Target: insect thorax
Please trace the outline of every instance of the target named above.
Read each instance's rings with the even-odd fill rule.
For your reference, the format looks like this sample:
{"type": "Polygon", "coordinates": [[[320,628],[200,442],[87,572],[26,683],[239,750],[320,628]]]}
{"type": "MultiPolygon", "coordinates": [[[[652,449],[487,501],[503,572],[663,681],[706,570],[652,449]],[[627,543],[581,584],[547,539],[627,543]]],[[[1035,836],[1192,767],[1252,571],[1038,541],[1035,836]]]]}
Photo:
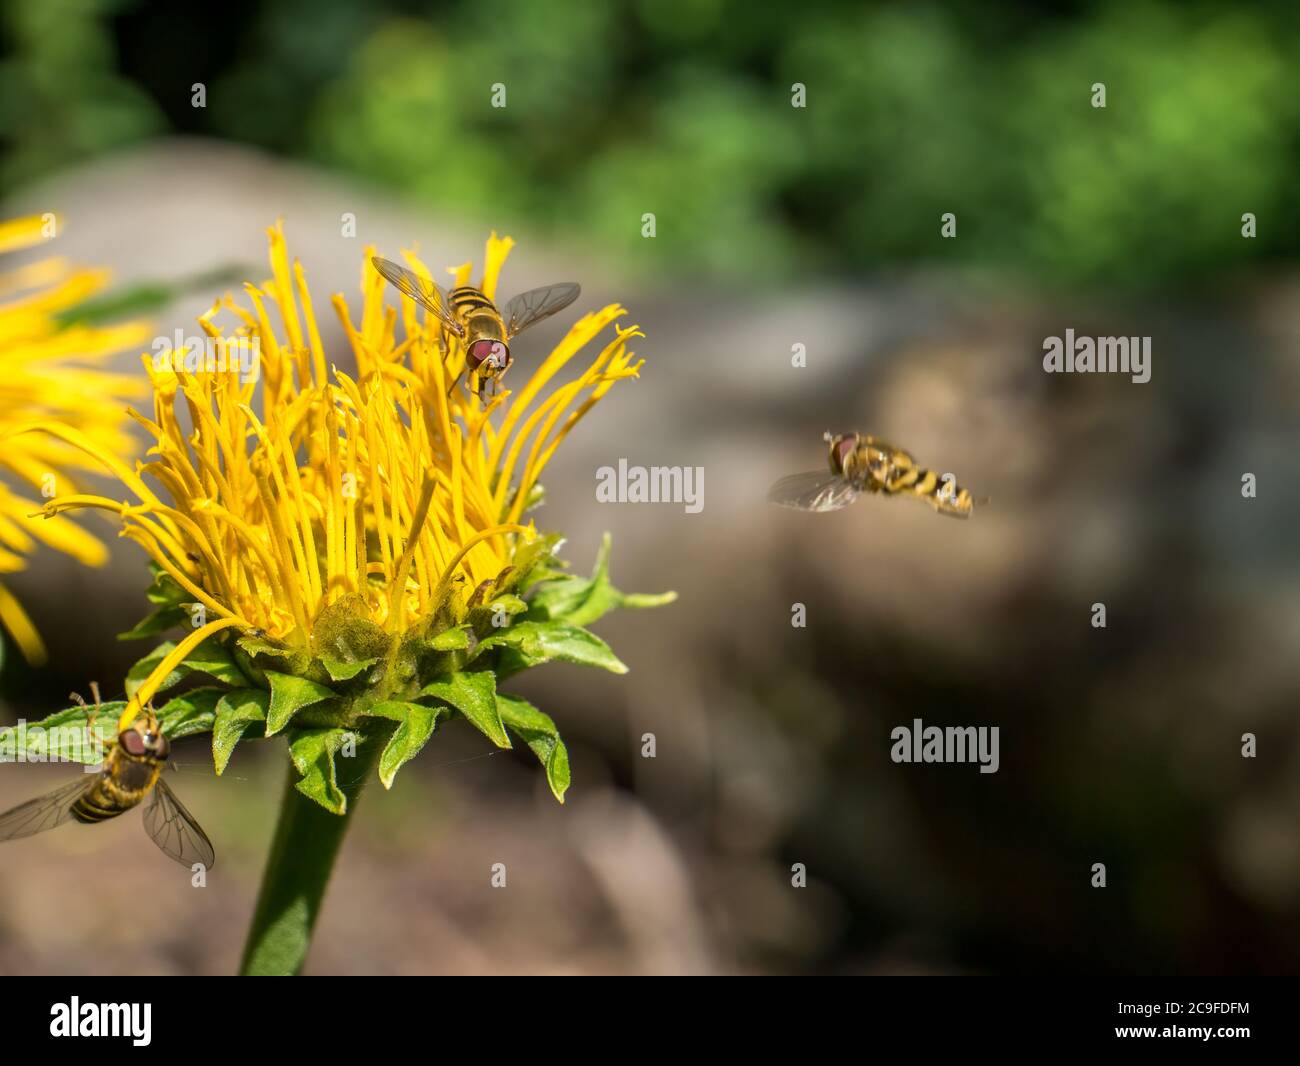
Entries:
{"type": "Polygon", "coordinates": [[[151,755],[135,756],[119,747],[109,756],[105,781],[113,795],[127,801],[136,802],[152,787],[162,770],[162,763],[151,755]]]}
{"type": "Polygon", "coordinates": [[[473,318],[482,315],[494,317],[499,321],[500,317],[493,302],[477,288],[464,286],[452,290],[448,296],[448,301],[453,312],[467,322],[473,318]]]}
{"type": "Polygon", "coordinates": [[[500,316],[494,313],[482,312],[477,312],[465,317],[465,322],[467,334],[467,340],[486,339],[506,341],[504,324],[500,316]]]}

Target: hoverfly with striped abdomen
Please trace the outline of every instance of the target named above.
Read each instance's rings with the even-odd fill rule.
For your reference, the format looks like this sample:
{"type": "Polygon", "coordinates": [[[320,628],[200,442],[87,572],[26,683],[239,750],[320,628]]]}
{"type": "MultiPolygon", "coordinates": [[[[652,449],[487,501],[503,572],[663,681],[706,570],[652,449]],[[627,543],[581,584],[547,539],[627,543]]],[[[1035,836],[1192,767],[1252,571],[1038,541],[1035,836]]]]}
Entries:
{"type": "MultiPolygon", "coordinates": [[[[170,744],[161,732],[154,712],[147,708],[126,728],[121,730],[104,757],[102,770],[0,814],[0,842],[27,837],[56,827],[72,819],[87,825],[113,818],[137,806],[152,793],[152,798],[144,813],[144,825],[150,837],[165,854],[188,868],[198,863],[211,870],[215,861],[214,849],[205,833],[160,776],[170,753],[170,744]]],[[[100,705],[97,686],[91,685],[96,707],[86,725],[94,738],[93,723],[100,705]]]]}
{"type": "MultiPolygon", "coordinates": [[[[567,307],[581,292],[577,283],[562,283],[533,289],[512,298],[501,311],[479,288],[467,285],[454,288],[446,295],[437,284],[389,260],[375,256],[371,260],[378,272],[391,284],[434,314],[446,329],[461,341],[465,354],[465,372],[477,382],[476,393],[482,401],[485,385],[491,396],[512,362],[509,342],[522,331],[567,307]]],[[[459,375],[447,391],[449,396],[459,379],[459,375]]],[[[448,348],[443,337],[442,345],[444,356],[448,348]]]]}
{"type": "Polygon", "coordinates": [[[768,500],[781,505],[814,512],[837,510],[853,502],[863,493],[906,494],[925,500],[940,513],[966,519],[971,514],[974,502],[969,492],[958,485],[951,474],[940,475],[918,466],[910,453],[871,436],[857,433],[832,435],[828,433],[823,436],[829,447],[829,472],[824,470],[792,475],[781,479],[769,491],[768,500]]]}

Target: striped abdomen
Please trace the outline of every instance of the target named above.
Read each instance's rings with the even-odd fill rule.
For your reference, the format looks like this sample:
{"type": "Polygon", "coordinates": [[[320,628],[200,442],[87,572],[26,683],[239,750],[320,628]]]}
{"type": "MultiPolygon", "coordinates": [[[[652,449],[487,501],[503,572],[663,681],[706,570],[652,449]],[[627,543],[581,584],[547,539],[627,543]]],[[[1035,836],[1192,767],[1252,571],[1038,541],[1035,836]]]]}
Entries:
{"type": "Polygon", "coordinates": [[[83,823],[100,822],[117,816],[139,804],[151,791],[162,769],[161,763],[120,757],[115,753],[110,758],[107,772],[99,776],[76,801],[71,808],[72,817],[83,823]]]}
{"type": "Polygon", "coordinates": [[[482,291],[472,286],[461,286],[450,290],[448,301],[453,315],[463,322],[478,317],[488,317],[500,324],[501,318],[493,302],[484,295],[482,291]]]}
{"type": "Polygon", "coordinates": [[[942,513],[966,518],[971,512],[973,501],[969,491],[959,486],[950,476],[945,480],[944,476],[921,467],[909,467],[883,486],[885,493],[905,493],[914,495],[925,500],[942,513]]]}

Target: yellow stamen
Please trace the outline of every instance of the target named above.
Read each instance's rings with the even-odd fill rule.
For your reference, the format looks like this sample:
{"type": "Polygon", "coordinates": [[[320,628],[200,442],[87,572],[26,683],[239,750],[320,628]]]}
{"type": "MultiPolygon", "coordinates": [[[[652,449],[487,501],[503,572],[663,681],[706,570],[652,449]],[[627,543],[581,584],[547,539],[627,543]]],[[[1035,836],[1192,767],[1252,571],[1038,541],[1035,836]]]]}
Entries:
{"type": "Polygon", "coordinates": [[[196,630],[182,641],[162,659],[127,703],[119,719],[118,732],[125,730],[142,711],[145,705],[149,703],[159,687],[175,668],[204,640],[221,630],[242,624],[242,618],[223,618],[207,624],[196,630]]]}
{"type": "MultiPolygon", "coordinates": [[[[307,640],[322,609],[349,594],[371,621],[399,635],[442,608],[454,581],[494,579],[511,565],[519,538],[534,536],[522,515],[534,482],[568,431],[615,382],[635,374],[625,347],[634,330],[621,330],[572,380],[542,392],[623,310],[616,304],[582,317],[515,393],[503,390],[485,406],[474,398],[469,377],[447,393],[465,362],[465,345],[432,315],[393,291],[365,258],[360,274],[361,306],[356,314],[341,294],[332,300],[358,369],[352,376],[333,367],[323,345],[302,265],[290,258],[279,224],[270,230],[271,280],[244,288],[244,306],[223,298],[202,314],[200,327],[221,346],[255,339],[260,355],[260,407],[253,386],[232,373],[155,367],[144,359],[155,396],[150,416],[135,419],[154,441],[146,462],[134,471],[102,441],[38,417],[21,428],[31,442],[90,456],[109,469],[136,499],[128,504],[75,491],[45,505],[46,514],[95,506],[121,515],[124,536],[138,543],[188,594],[219,617],[213,625],[263,629],[272,640],[307,640]],[[232,331],[220,319],[236,315],[232,331]],[[524,476],[511,484],[520,463],[524,476]]],[[[493,297],[513,240],[492,235],[487,244],[481,288],[493,297]]],[[[454,284],[468,284],[474,269],[469,262],[454,270],[454,284]]],[[[411,252],[405,259],[420,276],[430,277],[427,267],[411,252]]],[[[42,461],[29,451],[25,463],[42,461]]]]}

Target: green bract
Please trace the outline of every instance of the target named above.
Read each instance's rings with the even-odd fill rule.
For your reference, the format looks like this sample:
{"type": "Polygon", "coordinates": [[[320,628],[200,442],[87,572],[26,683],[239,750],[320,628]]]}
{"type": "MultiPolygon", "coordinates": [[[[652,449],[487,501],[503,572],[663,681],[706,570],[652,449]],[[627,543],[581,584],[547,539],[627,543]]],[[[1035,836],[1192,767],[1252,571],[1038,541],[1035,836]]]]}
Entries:
{"type": "MultiPolygon", "coordinates": [[[[630,595],[613,588],[608,573],[610,541],[606,534],[590,578],[569,575],[555,556],[556,538],[540,538],[518,551],[515,565],[469,599],[463,611],[446,611],[398,638],[368,620],[345,597],[328,606],[314,622],[311,652],[284,647],[258,634],[219,633],[198,645],[158,688],[163,694],[193,675],[204,675],[202,684],[162,703],[157,714],[164,733],[173,738],[209,732],[216,774],[224,773],[239,742],[285,735],[297,776],[296,789],[333,814],[345,814],[348,799],[339,787],[337,760],[355,755],[358,744],[382,743],[376,769],[385,789],[445,722],[463,718],[500,749],[512,747],[512,737],[522,740],[541,762],[554,797],[562,803],[570,782],[569,756],[552,718],[522,699],[497,691],[499,683],[531,667],[558,660],[623,673],[627,669],[605,642],[585,628],[612,609],[650,607],[672,602],[676,594],[630,595]]],[[[159,571],[148,594],[156,610],[122,638],[147,638],[190,621],[187,593],[159,571]]],[[[125,688],[129,697],[176,644],[166,640],[140,659],[128,672],[125,688]]],[[[74,706],[35,724],[47,727],[84,723],[89,709],[74,706]]],[[[109,725],[125,706],[120,701],[102,705],[100,721],[109,725]]],[[[35,756],[42,741],[38,733],[27,750],[35,756]]]]}

